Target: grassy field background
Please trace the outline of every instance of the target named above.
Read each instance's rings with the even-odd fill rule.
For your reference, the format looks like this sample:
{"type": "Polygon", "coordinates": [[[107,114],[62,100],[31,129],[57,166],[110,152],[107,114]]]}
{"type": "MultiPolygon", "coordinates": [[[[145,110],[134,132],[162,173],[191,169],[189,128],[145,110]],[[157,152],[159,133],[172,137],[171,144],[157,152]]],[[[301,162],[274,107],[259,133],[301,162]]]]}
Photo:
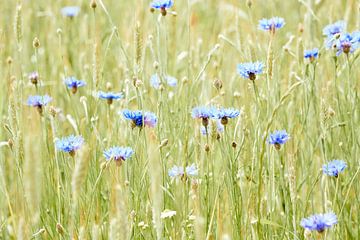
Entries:
{"type": "Polygon", "coordinates": [[[250,0],[176,0],[170,12],[163,18],[158,11],[150,13],[150,1],[95,0],[97,7],[92,9],[89,1],[1,0],[0,5],[0,110],[1,114],[0,145],[0,239],[356,239],[360,238],[359,163],[360,138],[359,113],[359,51],[334,57],[334,51],[325,49],[322,28],[338,20],[346,20],[349,33],[360,29],[360,3],[355,0],[292,0],[286,1],[250,0]],[[230,120],[224,132],[218,134],[213,128],[208,136],[200,134],[201,120],[191,118],[191,108],[201,105],[231,107],[242,111],[240,117],[230,120]],[[300,224],[301,219],[314,213],[334,212],[338,218],[337,225],[322,233],[304,231],[300,224]],[[125,109],[151,111],[157,115],[158,122],[155,128],[132,128],[119,112],[125,109]],[[263,61],[266,70],[255,81],[255,93],[251,81],[241,78],[237,71],[237,63],[263,61]],[[102,151],[114,145],[131,147],[135,154],[119,167],[113,161],[107,164],[102,151]],[[73,157],[56,149],[55,140],[72,134],[84,136],[84,144],[73,157]],[[287,25],[277,30],[269,46],[270,33],[258,29],[258,20],[273,16],[283,17],[287,25]],[[337,178],[323,175],[322,165],[334,159],[343,159],[348,167],[337,178]],[[170,178],[167,173],[174,165],[188,166],[194,163],[200,171],[196,177],[170,178]],[[29,95],[47,94],[53,98],[41,115],[35,108],[25,105],[29,95]],[[278,150],[265,141],[270,132],[285,129],[292,138],[278,150]],[[177,87],[164,85],[159,89],[151,88],[150,77],[157,72],[162,80],[167,74],[178,79],[177,87]],[[125,97],[110,105],[97,97],[97,91],[123,92],[125,97]],[[71,75],[88,83],[73,95],[64,83],[64,79],[71,75]],[[312,65],[303,56],[304,49],[320,48],[320,57],[312,65]],[[81,10],[77,16],[72,18],[61,16],[61,8],[70,5],[80,6],[81,10]],[[28,73],[38,71],[40,80],[36,88],[28,79],[28,73]]]}

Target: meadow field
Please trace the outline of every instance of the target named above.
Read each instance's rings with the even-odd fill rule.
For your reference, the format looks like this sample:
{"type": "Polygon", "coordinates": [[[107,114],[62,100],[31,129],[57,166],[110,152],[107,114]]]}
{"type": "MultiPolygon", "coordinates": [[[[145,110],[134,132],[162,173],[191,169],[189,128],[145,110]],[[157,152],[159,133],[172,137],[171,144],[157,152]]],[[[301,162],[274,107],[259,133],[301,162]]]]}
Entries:
{"type": "Polygon", "coordinates": [[[360,239],[360,74],[360,1],[353,0],[102,0],[0,0],[0,239],[197,239],[201,240],[260,239],[360,239]]]}

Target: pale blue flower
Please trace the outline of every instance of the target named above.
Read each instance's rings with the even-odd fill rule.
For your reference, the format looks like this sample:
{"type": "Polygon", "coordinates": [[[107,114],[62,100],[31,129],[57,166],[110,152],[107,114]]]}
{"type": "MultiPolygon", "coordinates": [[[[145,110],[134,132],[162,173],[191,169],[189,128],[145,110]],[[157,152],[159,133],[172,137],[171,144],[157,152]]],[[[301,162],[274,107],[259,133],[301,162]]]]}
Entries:
{"type": "Polygon", "coordinates": [[[338,177],[339,173],[343,172],[347,166],[347,165],[344,161],[340,160],[334,160],[328,163],[323,165],[322,170],[323,168],[323,173],[329,175],[329,176],[338,177]]]}
{"type": "Polygon", "coordinates": [[[285,22],[283,18],[279,17],[272,17],[274,18],[266,19],[261,19],[259,22],[259,29],[266,31],[276,32],[274,31],[277,29],[278,29],[282,28],[285,24],[285,22]]]}
{"type": "Polygon", "coordinates": [[[68,6],[66,7],[65,7],[61,9],[61,13],[63,16],[72,18],[77,16],[78,15],[80,11],[80,7],[76,6],[68,6]]]}
{"type": "Polygon", "coordinates": [[[301,221],[300,225],[304,228],[310,230],[315,230],[321,233],[322,232],[327,228],[329,228],[338,223],[337,216],[333,213],[326,213],[324,214],[316,214],[311,216],[307,218],[303,218],[301,221]]]}

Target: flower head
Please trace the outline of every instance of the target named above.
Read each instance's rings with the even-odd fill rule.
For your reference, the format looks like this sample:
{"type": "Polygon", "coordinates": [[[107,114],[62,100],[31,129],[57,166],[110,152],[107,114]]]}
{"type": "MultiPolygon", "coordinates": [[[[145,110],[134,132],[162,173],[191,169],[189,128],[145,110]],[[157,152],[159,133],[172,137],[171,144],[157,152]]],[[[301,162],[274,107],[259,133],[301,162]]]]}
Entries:
{"type": "Polygon", "coordinates": [[[324,164],[322,168],[323,169],[323,173],[337,178],[339,173],[343,172],[347,166],[347,165],[344,161],[340,160],[334,160],[328,163],[329,164],[324,164]]]}
{"type": "Polygon", "coordinates": [[[349,54],[349,53],[353,53],[359,46],[359,38],[360,40],[359,33],[357,32],[355,32],[351,34],[349,33],[345,33],[341,35],[338,39],[334,40],[333,45],[334,46],[336,47],[337,51],[336,55],[338,56],[342,53],[349,54]]]}
{"type": "Polygon", "coordinates": [[[315,230],[321,233],[322,232],[327,228],[329,228],[338,222],[337,217],[334,213],[326,213],[324,214],[319,214],[313,215],[307,218],[303,218],[301,221],[300,225],[304,228],[310,230],[315,230]]]}
{"type": "Polygon", "coordinates": [[[309,50],[305,50],[304,53],[304,58],[309,59],[311,63],[312,62],[317,58],[318,58],[319,52],[318,48],[316,48],[309,50]]]}
{"type": "Polygon", "coordinates": [[[55,143],[57,149],[63,151],[63,152],[67,152],[72,156],[74,156],[76,150],[80,149],[84,142],[84,140],[82,136],[77,136],[71,135],[58,140],[55,143]]]}
{"type": "Polygon", "coordinates": [[[155,114],[151,112],[143,112],[138,110],[136,111],[127,110],[127,109],[122,111],[124,118],[132,121],[132,127],[140,127],[147,126],[152,128],[153,126],[154,128],[157,123],[157,118],[155,114]]]}
{"type": "MultiPolygon", "coordinates": [[[[159,78],[157,74],[155,74],[151,76],[150,80],[150,84],[153,88],[158,89],[160,88],[160,83],[161,83],[159,78]]],[[[165,76],[166,83],[170,86],[172,87],[176,87],[177,83],[177,79],[171,76],[165,76]]]]}
{"type": "Polygon", "coordinates": [[[40,114],[42,114],[43,107],[47,105],[52,99],[50,96],[46,95],[42,96],[37,95],[35,96],[29,96],[27,101],[27,105],[32,106],[37,108],[40,114]]]}
{"type": "Polygon", "coordinates": [[[73,77],[67,77],[64,82],[65,82],[65,83],[70,90],[71,88],[72,93],[74,94],[76,93],[78,88],[86,85],[86,82],[82,80],[79,80],[72,76],[73,77]]]}
{"type": "Polygon", "coordinates": [[[247,79],[254,80],[256,79],[256,75],[261,74],[263,71],[263,63],[258,61],[253,63],[251,62],[238,64],[237,69],[240,76],[247,79]]]}
{"type": "Polygon", "coordinates": [[[53,99],[49,96],[47,95],[41,96],[37,95],[35,96],[29,96],[27,101],[27,105],[35,107],[40,107],[45,106],[53,99]]]}
{"type": "Polygon", "coordinates": [[[283,18],[279,17],[273,17],[269,19],[261,19],[259,22],[259,29],[266,31],[271,31],[269,32],[275,33],[275,30],[278,29],[282,28],[285,24],[285,22],[283,18]]]}
{"type": "Polygon", "coordinates": [[[345,30],[346,26],[346,22],[342,20],[340,21],[338,21],[332,24],[330,24],[328,25],[323,28],[323,35],[326,35],[328,37],[332,37],[337,34],[341,33],[345,30]]]}
{"type": "Polygon", "coordinates": [[[219,110],[218,109],[217,116],[220,120],[221,118],[221,122],[224,126],[225,125],[228,123],[228,119],[230,118],[234,118],[239,116],[240,115],[240,111],[236,109],[230,108],[223,108],[219,110]]]}
{"type": "Polygon", "coordinates": [[[216,118],[218,110],[216,108],[212,107],[199,106],[192,109],[192,117],[195,118],[201,118],[202,120],[203,126],[207,127],[209,123],[209,118],[216,118]]]}
{"type": "Polygon", "coordinates": [[[174,166],[168,171],[168,175],[173,178],[179,177],[184,178],[185,174],[188,176],[193,177],[198,175],[198,170],[195,164],[193,164],[191,165],[186,167],[184,172],[184,167],[180,166],[174,166]]]}
{"type": "Polygon", "coordinates": [[[76,6],[68,6],[61,9],[61,14],[66,17],[72,18],[77,16],[80,11],[80,7],[76,6]]]}
{"type": "Polygon", "coordinates": [[[105,157],[108,161],[113,160],[118,164],[116,165],[121,165],[122,161],[124,161],[131,157],[133,155],[134,151],[129,147],[122,147],[114,146],[104,151],[104,153],[103,153],[105,157]]]}
{"type": "Polygon", "coordinates": [[[270,135],[268,139],[268,143],[271,144],[273,144],[278,151],[281,147],[281,145],[285,144],[289,139],[290,138],[286,131],[287,130],[278,130],[271,134],[270,135]]]}
{"type": "Polygon", "coordinates": [[[159,9],[162,15],[165,16],[166,16],[167,12],[167,9],[171,8],[173,5],[173,0],[155,0],[151,3],[150,7],[151,6],[152,11],[154,11],[154,9],[159,9]]]}
{"type": "Polygon", "coordinates": [[[106,99],[108,103],[108,104],[112,104],[113,100],[121,99],[125,96],[120,92],[121,93],[107,92],[99,91],[98,96],[102,99],[106,99]]]}
{"type": "Polygon", "coordinates": [[[30,73],[28,76],[29,79],[32,84],[37,85],[39,79],[39,75],[38,72],[34,71],[35,72],[30,73]]]}

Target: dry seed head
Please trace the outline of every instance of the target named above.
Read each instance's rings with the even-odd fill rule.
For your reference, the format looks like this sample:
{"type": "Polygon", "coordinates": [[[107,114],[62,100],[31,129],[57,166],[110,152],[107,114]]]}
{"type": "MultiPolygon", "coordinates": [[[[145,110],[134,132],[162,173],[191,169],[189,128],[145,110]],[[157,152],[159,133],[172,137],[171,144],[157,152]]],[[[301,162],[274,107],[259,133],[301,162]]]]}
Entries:
{"type": "Polygon", "coordinates": [[[13,61],[13,60],[10,55],[8,58],[7,56],[7,64],[11,65],[13,61]]]}
{"type": "Polygon", "coordinates": [[[17,5],[16,9],[15,26],[16,39],[18,44],[19,44],[22,38],[22,22],[21,11],[22,7],[21,5],[17,5]]]}
{"type": "Polygon", "coordinates": [[[252,0],[247,0],[246,3],[246,4],[250,9],[252,5],[252,0]]]}
{"type": "Polygon", "coordinates": [[[58,28],[56,32],[57,32],[58,35],[61,35],[62,33],[62,29],[60,28],[58,28]]]}
{"type": "Polygon", "coordinates": [[[112,84],[109,82],[107,82],[106,84],[106,88],[109,92],[112,88],[112,84]]]}
{"type": "Polygon", "coordinates": [[[135,87],[138,88],[143,85],[143,82],[141,80],[137,79],[135,82],[135,87]]]}
{"type": "Polygon", "coordinates": [[[64,234],[64,230],[63,226],[59,223],[56,224],[56,229],[59,234],[63,235],[64,234]]]}
{"type": "Polygon", "coordinates": [[[40,42],[38,38],[36,36],[33,41],[33,47],[35,48],[39,48],[40,46],[40,42]]]}
{"type": "Polygon", "coordinates": [[[12,148],[14,143],[12,139],[9,139],[8,141],[8,145],[11,149],[12,148]]]}
{"type": "Polygon", "coordinates": [[[299,33],[303,33],[304,31],[304,25],[301,23],[299,23],[298,28],[299,33]]]}
{"type": "Polygon", "coordinates": [[[213,83],[214,87],[218,90],[220,90],[222,88],[223,84],[223,82],[219,79],[215,79],[213,83]]]}
{"type": "Polygon", "coordinates": [[[91,8],[95,10],[97,6],[96,0],[91,0],[90,5],[91,8]]]}
{"type": "Polygon", "coordinates": [[[210,151],[210,146],[207,144],[205,144],[205,151],[208,152],[210,151]]]}
{"type": "Polygon", "coordinates": [[[165,139],[161,141],[160,148],[167,146],[168,143],[168,139],[165,139]]]}

